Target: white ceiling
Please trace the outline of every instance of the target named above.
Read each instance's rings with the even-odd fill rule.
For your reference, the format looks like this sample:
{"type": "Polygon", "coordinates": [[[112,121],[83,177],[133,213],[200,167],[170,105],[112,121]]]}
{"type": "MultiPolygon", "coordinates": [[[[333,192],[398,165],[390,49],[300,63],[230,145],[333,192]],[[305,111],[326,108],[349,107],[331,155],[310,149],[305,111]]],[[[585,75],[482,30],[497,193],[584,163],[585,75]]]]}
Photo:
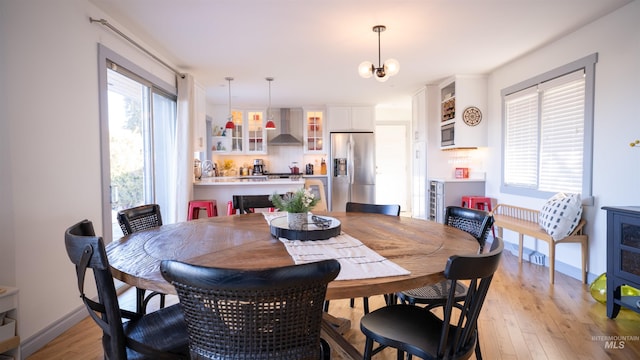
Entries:
{"type": "Polygon", "coordinates": [[[152,46],[155,53],[177,65],[180,70],[194,75],[198,82],[206,87],[208,102],[215,104],[227,104],[228,98],[226,76],[232,76],[232,102],[234,106],[266,106],[268,99],[267,75],[275,78],[272,84],[272,107],[281,107],[332,104],[371,104],[406,105],[415,91],[425,84],[436,83],[453,74],[483,74],[546,44],[632,1],[626,0],[338,0],[89,0],[126,27],[125,33],[141,39],[152,46]],[[358,77],[357,66],[363,61],[378,62],[377,34],[371,28],[379,23],[388,29],[381,33],[381,59],[394,58],[400,62],[400,73],[384,83],[358,77]]]}

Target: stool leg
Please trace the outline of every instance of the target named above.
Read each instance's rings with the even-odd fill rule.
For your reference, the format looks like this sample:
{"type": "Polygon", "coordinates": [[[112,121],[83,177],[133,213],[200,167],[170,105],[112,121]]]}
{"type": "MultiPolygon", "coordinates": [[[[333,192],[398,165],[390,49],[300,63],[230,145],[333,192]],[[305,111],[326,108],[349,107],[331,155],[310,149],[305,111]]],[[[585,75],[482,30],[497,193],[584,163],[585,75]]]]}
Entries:
{"type": "Polygon", "coordinates": [[[197,213],[199,210],[198,208],[193,206],[194,205],[190,203],[189,205],[188,214],[188,219],[186,220],[191,220],[199,218],[197,213]]]}
{"type": "Polygon", "coordinates": [[[213,217],[213,205],[212,203],[208,203],[206,207],[207,212],[207,216],[209,217],[213,217]]]}

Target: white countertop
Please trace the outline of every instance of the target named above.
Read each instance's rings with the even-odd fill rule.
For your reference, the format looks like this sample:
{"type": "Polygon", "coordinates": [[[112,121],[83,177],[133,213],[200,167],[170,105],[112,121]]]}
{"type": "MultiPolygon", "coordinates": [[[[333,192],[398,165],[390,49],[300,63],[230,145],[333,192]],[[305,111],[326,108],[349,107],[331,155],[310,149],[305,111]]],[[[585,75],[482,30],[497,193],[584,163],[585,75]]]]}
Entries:
{"type": "Polygon", "coordinates": [[[478,178],[432,178],[429,180],[433,181],[446,182],[484,182],[485,180],[486,179],[478,178]]]}
{"type": "Polygon", "coordinates": [[[206,178],[204,177],[200,180],[194,181],[194,185],[208,186],[217,185],[217,186],[224,185],[244,186],[245,185],[253,186],[270,185],[304,185],[305,181],[304,178],[300,177],[298,179],[294,180],[287,178],[273,179],[269,179],[265,176],[246,176],[244,177],[212,177],[206,178]]]}

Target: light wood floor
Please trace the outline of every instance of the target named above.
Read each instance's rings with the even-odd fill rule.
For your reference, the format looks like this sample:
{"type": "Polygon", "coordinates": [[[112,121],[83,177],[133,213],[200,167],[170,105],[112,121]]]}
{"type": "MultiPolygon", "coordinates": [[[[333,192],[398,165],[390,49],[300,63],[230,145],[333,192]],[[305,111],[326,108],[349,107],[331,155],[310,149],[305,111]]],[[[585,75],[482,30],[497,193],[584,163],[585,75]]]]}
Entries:
{"type": "MultiPolygon", "coordinates": [[[[494,278],[480,318],[479,327],[483,357],[488,360],[499,359],[594,359],[640,359],[640,314],[623,309],[615,320],[607,319],[605,305],[595,302],[588,290],[588,285],[583,285],[578,281],[557,272],[555,286],[548,285],[548,269],[525,262],[520,266],[516,257],[506,251],[498,272],[494,278]],[[634,338],[616,344],[617,348],[605,349],[605,341],[598,336],[613,337],[625,336],[634,338]]],[[[101,332],[91,319],[87,318],[31,356],[28,360],[75,360],[102,359],[101,332]]],[[[362,315],[362,303],[358,298],[355,309],[350,308],[347,300],[331,301],[330,314],[352,320],[352,329],[344,335],[359,348],[363,349],[364,337],[359,328],[359,320],[362,315]]],[[[130,290],[121,295],[122,306],[131,309],[135,293],[130,290]]],[[[395,352],[390,348],[373,358],[382,360],[395,359],[395,352]]],[[[372,310],[383,305],[382,296],[377,296],[370,299],[372,310]]]]}

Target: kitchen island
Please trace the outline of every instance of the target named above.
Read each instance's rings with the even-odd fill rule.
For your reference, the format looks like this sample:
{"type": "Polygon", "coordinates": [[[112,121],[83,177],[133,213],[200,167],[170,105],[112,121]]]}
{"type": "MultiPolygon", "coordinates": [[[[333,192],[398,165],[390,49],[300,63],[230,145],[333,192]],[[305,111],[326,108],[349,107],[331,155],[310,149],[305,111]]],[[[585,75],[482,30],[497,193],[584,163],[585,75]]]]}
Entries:
{"type": "Polygon", "coordinates": [[[239,177],[214,177],[204,178],[194,181],[194,199],[205,200],[216,200],[218,207],[218,212],[219,216],[226,216],[227,213],[226,208],[228,202],[232,201],[233,195],[270,195],[274,193],[283,194],[287,192],[291,192],[304,187],[305,179],[301,177],[272,179],[265,176],[243,176],[239,177]]]}

